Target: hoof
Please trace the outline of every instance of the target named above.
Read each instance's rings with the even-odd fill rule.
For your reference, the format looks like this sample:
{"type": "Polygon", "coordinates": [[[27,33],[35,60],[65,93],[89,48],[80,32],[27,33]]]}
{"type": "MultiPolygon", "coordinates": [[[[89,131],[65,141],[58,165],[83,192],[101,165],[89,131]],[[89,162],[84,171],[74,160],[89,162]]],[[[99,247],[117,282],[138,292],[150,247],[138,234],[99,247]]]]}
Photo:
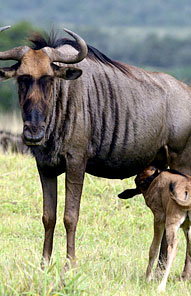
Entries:
{"type": "Polygon", "coordinates": [[[40,265],[42,270],[46,270],[44,269],[49,266],[49,260],[47,260],[43,257],[41,260],[41,264],[40,265]]]}
{"type": "Polygon", "coordinates": [[[166,285],[162,284],[160,284],[157,289],[157,292],[160,293],[165,293],[166,287],[166,285]]]}
{"type": "Polygon", "coordinates": [[[191,275],[189,274],[183,273],[182,275],[178,277],[179,282],[180,281],[184,281],[191,280],[191,275]]]}
{"type": "Polygon", "coordinates": [[[147,273],[146,271],[146,281],[149,283],[151,281],[152,277],[151,271],[149,274],[149,272],[147,273]]]}
{"type": "Polygon", "coordinates": [[[76,268],[76,261],[74,260],[67,259],[67,260],[64,266],[64,271],[67,272],[72,269],[76,268]]]}

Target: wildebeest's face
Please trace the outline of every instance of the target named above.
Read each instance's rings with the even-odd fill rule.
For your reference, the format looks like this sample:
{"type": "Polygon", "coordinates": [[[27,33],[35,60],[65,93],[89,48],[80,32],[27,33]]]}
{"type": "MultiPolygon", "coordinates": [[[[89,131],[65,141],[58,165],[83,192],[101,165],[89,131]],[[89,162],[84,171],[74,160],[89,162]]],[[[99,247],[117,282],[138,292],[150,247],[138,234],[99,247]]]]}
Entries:
{"type": "Polygon", "coordinates": [[[19,95],[19,100],[21,108],[23,120],[23,131],[24,141],[29,145],[39,145],[43,140],[46,128],[46,122],[47,116],[51,110],[53,97],[52,94],[54,82],[55,78],[61,78],[71,80],[78,78],[81,74],[82,70],[71,67],[61,67],[57,66],[51,62],[47,54],[41,50],[34,50],[30,49],[23,57],[20,64],[14,74],[17,80],[19,89],[18,93],[19,95]]]}
{"type": "Polygon", "coordinates": [[[35,51],[31,50],[24,55],[20,66],[17,72],[17,79],[19,90],[19,100],[22,112],[23,121],[24,125],[23,130],[24,139],[27,144],[33,144],[40,143],[44,136],[46,118],[49,108],[52,89],[53,87],[54,73],[50,65],[49,59],[47,55],[41,51],[35,51]]]}
{"type": "Polygon", "coordinates": [[[80,52],[75,56],[68,56],[68,57],[58,50],[52,48],[46,47],[37,50],[27,47],[16,48],[7,52],[0,53],[0,59],[17,59],[19,62],[11,67],[1,68],[0,71],[0,80],[2,80],[14,77],[17,79],[19,89],[18,91],[23,120],[23,131],[24,141],[29,145],[39,145],[43,143],[47,124],[47,118],[51,116],[54,98],[53,90],[55,79],[60,78],[68,80],[73,80],[78,78],[83,73],[79,68],[64,66],[63,62],[69,64],[74,64],[82,60],[87,54],[87,47],[84,41],[76,34],[67,30],[67,32],[75,38],[80,48],[80,52]],[[62,67],[58,66],[55,62],[62,62],[62,67]]]}

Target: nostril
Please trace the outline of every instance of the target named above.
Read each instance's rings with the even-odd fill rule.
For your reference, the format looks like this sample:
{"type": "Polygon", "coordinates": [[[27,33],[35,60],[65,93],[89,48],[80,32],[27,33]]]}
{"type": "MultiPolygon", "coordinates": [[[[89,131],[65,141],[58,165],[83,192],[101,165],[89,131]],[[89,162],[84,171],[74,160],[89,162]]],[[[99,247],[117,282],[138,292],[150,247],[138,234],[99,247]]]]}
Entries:
{"type": "Polygon", "coordinates": [[[23,127],[24,132],[30,132],[32,134],[38,133],[37,132],[39,128],[38,127],[38,126],[27,123],[25,124],[24,125],[24,129],[23,127]]]}
{"type": "Polygon", "coordinates": [[[37,125],[32,123],[28,121],[26,121],[25,123],[24,121],[23,132],[24,140],[27,145],[29,145],[29,143],[33,145],[35,145],[43,139],[45,131],[45,126],[44,121],[42,124],[41,122],[37,125]]]}
{"type": "Polygon", "coordinates": [[[30,130],[29,129],[29,126],[28,125],[24,125],[24,126],[23,130],[26,131],[30,130]]]}
{"type": "Polygon", "coordinates": [[[34,134],[38,131],[38,127],[33,125],[32,124],[30,128],[32,133],[34,134]]]}
{"type": "Polygon", "coordinates": [[[31,123],[27,121],[23,123],[25,124],[24,125],[23,130],[26,131],[30,130],[31,124],[31,123]]]}

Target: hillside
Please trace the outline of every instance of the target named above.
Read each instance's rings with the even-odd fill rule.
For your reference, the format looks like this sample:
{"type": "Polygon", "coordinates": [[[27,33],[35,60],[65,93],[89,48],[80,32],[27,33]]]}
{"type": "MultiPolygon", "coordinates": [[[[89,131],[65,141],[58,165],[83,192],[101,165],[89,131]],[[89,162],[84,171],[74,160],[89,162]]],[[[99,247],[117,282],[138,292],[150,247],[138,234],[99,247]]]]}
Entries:
{"type": "Polygon", "coordinates": [[[146,0],[142,1],[136,0],[122,0],[118,1],[102,0],[98,1],[90,0],[75,0],[71,1],[67,0],[35,0],[31,1],[21,0],[17,1],[13,0],[8,0],[6,1],[1,1],[0,7],[1,11],[1,23],[5,24],[17,22],[22,20],[26,20],[38,25],[48,25],[60,23],[69,23],[87,25],[99,27],[106,26],[187,26],[191,26],[191,20],[190,15],[191,11],[191,4],[189,0],[146,0]]]}

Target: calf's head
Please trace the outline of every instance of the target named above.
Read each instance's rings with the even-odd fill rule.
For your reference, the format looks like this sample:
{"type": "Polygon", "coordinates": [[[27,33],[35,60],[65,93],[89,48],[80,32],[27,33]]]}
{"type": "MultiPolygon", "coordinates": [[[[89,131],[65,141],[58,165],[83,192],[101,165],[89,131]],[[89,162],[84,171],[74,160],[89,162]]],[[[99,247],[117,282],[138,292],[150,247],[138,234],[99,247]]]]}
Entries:
{"type": "Polygon", "coordinates": [[[144,194],[153,180],[157,177],[160,172],[160,170],[152,166],[149,166],[140,173],[139,173],[135,179],[136,187],[136,188],[131,189],[127,189],[118,195],[119,198],[124,199],[128,199],[134,197],[134,196],[139,194],[142,193],[144,194]]]}
{"type": "MultiPolygon", "coordinates": [[[[68,80],[77,79],[82,74],[81,70],[75,67],[63,66],[65,65],[59,66],[53,63],[55,62],[59,62],[67,64],[74,64],[83,60],[87,55],[87,46],[84,40],[76,34],[66,29],[64,30],[71,35],[77,42],[80,51],[75,55],[68,55],[64,54],[57,48],[53,48],[46,46],[39,49],[33,49],[27,46],[19,47],[4,52],[0,52],[0,60],[15,60],[18,62],[10,67],[0,68],[0,81],[14,77],[18,83],[18,91],[23,120],[23,133],[24,141],[29,145],[40,145],[43,141],[46,128],[46,120],[50,111],[54,82],[54,78],[62,78],[68,80]]],[[[4,26],[0,31],[2,31],[6,28],[4,26]]]]}
{"type": "Polygon", "coordinates": [[[141,173],[137,175],[136,179],[135,177],[135,182],[137,186],[138,189],[139,187],[140,192],[144,194],[147,190],[153,180],[157,177],[160,172],[160,170],[152,166],[148,166],[150,167],[145,168],[141,173]]]}

